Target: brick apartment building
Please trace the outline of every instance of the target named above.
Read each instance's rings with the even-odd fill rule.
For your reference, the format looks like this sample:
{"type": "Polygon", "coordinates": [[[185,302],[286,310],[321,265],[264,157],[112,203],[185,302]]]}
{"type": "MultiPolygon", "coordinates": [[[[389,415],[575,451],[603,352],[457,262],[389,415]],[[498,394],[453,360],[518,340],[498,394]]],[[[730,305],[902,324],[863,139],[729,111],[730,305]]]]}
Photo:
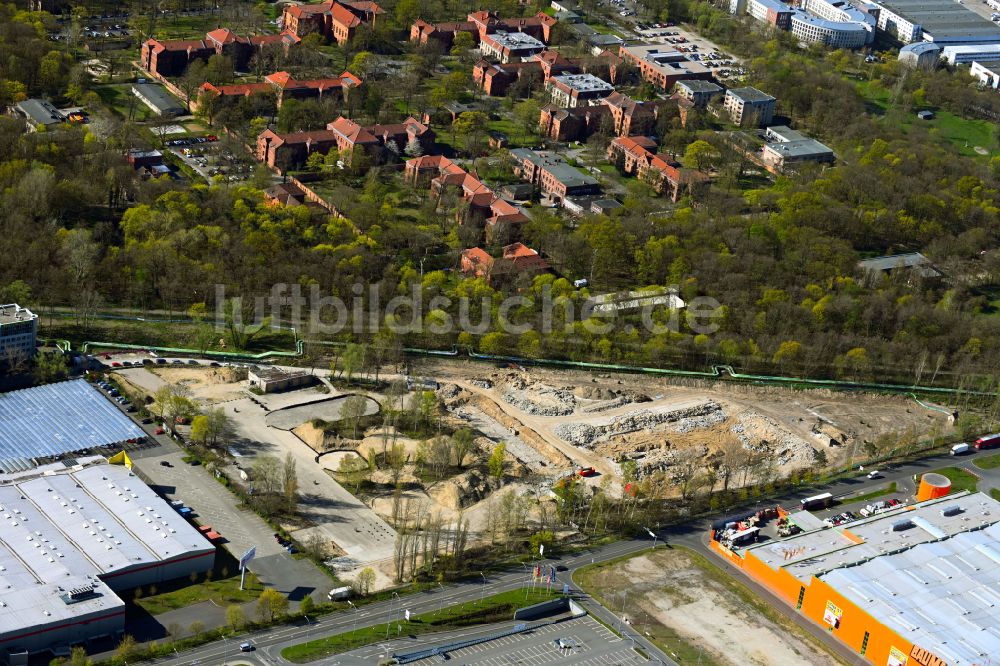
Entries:
{"type": "Polygon", "coordinates": [[[551,77],[546,83],[546,87],[551,97],[553,103],[560,107],[571,108],[599,103],[600,100],[614,92],[613,86],[591,74],[581,73],[583,74],[564,74],[551,77]]]}
{"type": "Polygon", "coordinates": [[[688,79],[710,80],[712,76],[711,70],[703,64],[689,60],[686,54],[675,50],[665,50],[664,45],[654,44],[639,44],[635,45],[622,45],[619,50],[619,57],[625,62],[637,67],[642,79],[651,83],[662,91],[669,91],[677,81],[688,79]]]}
{"type": "Polygon", "coordinates": [[[525,62],[505,63],[492,63],[484,59],[477,62],[473,68],[473,80],[488,96],[506,96],[511,86],[517,81],[527,77],[534,77],[543,85],[553,76],[579,72],[579,66],[551,49],[532,55],[525,62]]]}
{"type": "Polygon", "coordinates": [[[448,158],[440,155],[426,155],[406,161],[404,171],[404,181],[415,185],[427,183],[434,197],[440,198],[452,189],[468,204],[457,222],[485,227],[487,241],[503,236],[508,238],[520,236],[519,227],[529,219],[517,206],[501,198],[475,176],[448,158]]]}
{"type": "Polygon", "coordinates": [[[231,58],[236,71],[244,71],[253,55],[267,47],[280,47],[286,50],[300,41],[298,37],[286,31],[276,35],[263,35],[241,36],[224,27],[207,33],[203,40],[165,40],[149,39],[142,45],[140,57],[141,66],[150,73],[165,77],[181,76],[191,62],[198,59],[206,61],[213,55],[223,55],[231,58]]]}
{"type": "Polygon", "coordinates": [[[345,89],[353,88],[361,85],[361,79],[346,71],[338,77],[312,80],[296,80],[287,72],[281,71],[266,76],[263,82],[256,83],[224,85],[217,86],[207,82],[202,85],[199,92],[199,99],[203,99],[206,94],[216,95],[225,101],[257,94],[275,94],[278,109],[285,99],[322,99],[331,95],[342,95],[345,89]]]}
{"type": "Polygon", "coordinates": [[[646,101],[637,101],[625,94],[616,91],[601,100],[598,105],[572,108],[560,108],[553,104],[541,108],[539,130],[554,141],[581,141],[602,130],[620,137],[635,134],[649,134],[654,131],[657,118],[664,107],[671,102],[662,100],[646,101]]]}
{"type": "Polygon", "coordinates": [[[656,143],[647,137],[641,136],[615,137],[609,146],[607,156],[611,163],[620,163],[624,172],[638,177],[651,184],[658,193],[668,196],[675,203],[683,193],[688,192],[693,194],[709,183],[709,177],[700,171],[682,168],[671,156],[656,153],[657,147],[656,143]]]}
{"type": "Polygon", "coordinates": [[[465,250],[461,254],[460,266],[461,272],[467,277],[485,278],[491,284],[514,279],[522,275],[532,275],[548,271],[549,267],[546,261],[533,249],[518,242],[502,247],[502,255],[498,258],[494,258],[482,248],[476,247],[465,250]]]}
{"type": "Polygon", "coordinates": [[[536,151],[528,149],[516,149],[509,152],[515,161],[514,171],[523,179],[537,186],[542,193],[559,202],[564,201],[567,196],[595,194],[599,191],[599,184],[595,179],[571,166],[559,155],[546,151],[536,151]]]}
{"type": "Polygon", "coordinates": [[[524,33],[546,44],[550,41],[551,28],[557,23],[555,19],[540,12],[532,17],[502,19],[494,12],[484,10],[469,14],[466,21],[460,21],[432,24],[421,19],[416,20],[411,27],[410,40],[422,45],[434,40],[438,42],[446,49],[450,49],[457,33],[462,32],[470,33],[477,45],[485,35],[499,32],[510,33],[524,33]]]}
{"type": "Polygon", "coordinates": [[[317,33],[342,45],[353,38],[358,27],[364,24],[374,24],[378,16],[385,13],[377,3],[366,0],[355,1],[339,0],[329,0],[325,3],[306,5],[286,5],[283,14],[283,28],[300,38],[313,33],[317,33]]]}
{"type": "Polygon", "coordinates": [[[311,154],[318,151],[326,153],[333,149],[349,154],[358,149],[363,149],[376,160],[387,158],[386,151],[401,155],[408,144],[414,140],[426,151],[433,147],[435,136],[433,130],[411,117],[398,124],[375,125],[364,127],[349,119],[341,117],[329,123],[324,130],[280,134],[268,128],[257,139],[257,158],[279,173],[303,165],[311,154]]]}

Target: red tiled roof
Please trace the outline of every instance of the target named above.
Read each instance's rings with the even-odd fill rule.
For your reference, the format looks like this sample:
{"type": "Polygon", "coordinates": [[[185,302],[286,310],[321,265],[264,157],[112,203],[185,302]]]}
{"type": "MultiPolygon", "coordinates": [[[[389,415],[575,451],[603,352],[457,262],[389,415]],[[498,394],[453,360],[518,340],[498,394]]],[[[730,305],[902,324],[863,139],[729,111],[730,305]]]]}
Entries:
{"type": "Polygon", "coordinates": [[[352,144],[360,144],[376,143],[377,139],[367,130],[353,121],[342,116],[327,125],[327,129],[338,133],[344,137],[352,144]]]}
{"type": "Polygon", "coordinates": [[[341,4],[360,12],[378,15],[385,13],[381,6],[370,0],[341,0],[341,4]]]}
{"type": "Polygon", "coordinates": [[[350,28],[356,27],[361,24],[361,20],[345,6],[335,2],[330,9],[331,16],[334,22],[340,25],[350,28]]]}
{"type": "Polygon", "coordinates": [[[211,39],[220,44],[227,44],[239,41],[245,41],[245,39],[240,37],[227,28],[220,28],[207,33],[206,38],[211,39]]]}
{"type": "Polygon", "coordinates": [[[517,242],[503,247],[503,257],[508,259],[516,257],[531,257],[538,256],[538,253],[532,249],[519,242],[517,242]]]}
{"type": "Polygon", "coordinates": [[[632,137],[617,137],[612,141],[620,146],[626,151],[638,155],[642,155],[646,153],[651,153],[656,150],[656,143],[647,137],[641,136],[636,136],[632,137]]]}
{"type": "Polygon", "coordinates": [[[325,141],[331,141],[336,139],[334,133],[328,130],[317,130],[283,134],[278,134],[274,133],[277,140],[272,145],[291,144],[298,144],[310,142],[325,141]]]}
{"type": "Polygon", "coordinates": [[[285,88],[292,80],[291,74],[286,71],[278,71],[266,76],[265,81],[279,88],[285,88]]]}
{"type": "Polygon", "coordinates": [[[236,84],[216,86],[208,82],[201,85],[202,90],[208,91],[212,91],[222,96],[244,96],[262,92],[268,92],[269,86],[265,83],[236,84]]]}
{"type": "Polygon", "coordinates": [[[164,50],[171,51],[186,51],[189,49],[200,49],[207,48],[204,40],[167,40],[163,41],[155,40],[148,40],[158,45],[154,47],[154,51],[158,53],[164,50]]]}

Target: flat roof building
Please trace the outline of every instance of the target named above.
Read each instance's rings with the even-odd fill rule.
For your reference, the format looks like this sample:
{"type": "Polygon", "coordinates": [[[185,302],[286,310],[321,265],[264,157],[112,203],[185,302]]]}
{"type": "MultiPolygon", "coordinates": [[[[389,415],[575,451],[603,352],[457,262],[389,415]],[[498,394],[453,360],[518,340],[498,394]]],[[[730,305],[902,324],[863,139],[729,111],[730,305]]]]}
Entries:
{"type": "Polygon", "coordinates": [[[923,40],[945,45],[952,44],[987,44],[1000,43],[1000,27],[954,0],[876,0],[875,4],[880,8],[877,27],[905,43],[923,40]]]}
{"type": "Polygon", "coordinates": [[[637,44],[635,45],[622,45],[619,50],[619,56],[639,69],[642,78],[664,91],[670,90],[677,81],[688,79],[710,80],[712,76],[711,70],[703,64],[689,60],[686,54],[659,44],[637,44]]]}
{"type": "Polygon", "coordinates": [[[168,93],[164,87],[158,84],[146,83],[137,83],[132,85],[132,93],[158,116],[177,116],[185,113],[186,109],[179,101],[168,93]]]}
{"type": "Polygon", "coordinates": [[[216,548],[125,466],[108,465],[101,456],[12,474],[0,476],[0,512],[5,524],[0,533],[0,660],[47,650],[68,649],[70,645],[123,632],[126,606],[114,591],[155,584],[212,569],[216,548]]]}
{"type": "Polygon", "coordinates": [[[734,123],[743,126],[761,127],[770,124],[774,116],[776,104],[776,98],[752,87],[727,89],[724,99],[723,107],[734,123]]]}
{"type": "Polygon", "coordinates": [[[19,359],[26,359],[34,354],[37,341],[38,316],[27,309],[15,304],[0,305],[0,365],[19,359]]]}
{"type": "Polygon", "coordinates": [[[974,61],[1000,58],[1000,44],[982,44],[980,45],[969,45],[947,46],[942,49],[941,56],[944,59],[951,65],[969,64],[974,61]]]}
{"type": "Polygon", "coordinates": [[[986,663],[990,657],[1000,654],[1000,595],[995,581],[1000,558],[1000,502],[983,493],[962,492],[893,510],[841,526],[810,529],[796,535],[731,551],[713,540],[712,548],[813,621],[828,628],[830,633],[871,663],[931,666],[969,666],[986,663]]]}
{"type": "Polygon", "coordinates": [[[16,103],[14,107],[18,115],[27,120],[32,129],[36,130],[40,127],[52,127],[67,122],[67,117],[47,100],[32,98],[16,103]]]}
{"type": "Polygon", "coordinates": [[[597,193],[599,189],[598,181],[568,164],[560,155],[546,151],[538,151],[522,148],[510,151],[515,160],[515,172],[526,180],[539,186],[541,192],[560,202],[568,196],[597,193]]]}
{"type": "Polygon", "coordinates": [[[552,99],[552,103],[560,107],[568,108],[599,103],[599,101],[614,92],[614,86],[588,73],[583,74],[569,74],[554,76],[549,79],[547,87],[552,99]]]}
{"type": "Polygon", "coordinates": [[[764,138],[766,142],[762,150],[762,159],[766,165],[776,170],[783,170],[791,164],[807,161],[814,162],[827,162],[831,163],[836,159],[832,149],[818,141],[786,126],[774,126],[766,129],[764,138]]]}
{"type": "Polygon", "coordinates": [[[482,35],[479,45],[480,52],[485,56],[492,56],[504,64],[518,58],[525,58],[544,51],[546,47],[542,41],[526,33],[520,32],[495,32],[482,35]]]}
{"type": "Polygon", "coordinates": [[[995,90],[1000,88],[1000,58],[991,60],[973,61],[970,66],[970,75],[979,80],[981,85],[995,90]]]}

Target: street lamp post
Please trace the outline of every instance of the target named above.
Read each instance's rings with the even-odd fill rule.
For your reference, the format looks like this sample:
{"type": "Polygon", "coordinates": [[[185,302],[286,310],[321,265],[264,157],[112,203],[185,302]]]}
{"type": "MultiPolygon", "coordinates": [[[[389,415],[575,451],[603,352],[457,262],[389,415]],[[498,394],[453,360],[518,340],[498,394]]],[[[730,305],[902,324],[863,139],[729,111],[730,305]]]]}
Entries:
{"type": "Polygon", "coordinates": [[[444,589],[442,583],[438,582],[437,584],[439,588],[439,592],[442,596],[441,597],[437,614],[441,613],[443,609],[444,598],[443,593],[444,595],[444,589]]]}
{"type": "Polygon", "coordinates": [[[353,615],[352,636],[353,636],[356,630],[357,619],[359,610],[349,599],[348,603],[353,610],[352,617],[353,615]]]}
{"type": "Polygon", "coordinates": [[[390,609],[389,614],[387,618],[386,633],[386,639],[388,642],[389,636],[390,626],[393,615],[394,609],[394,599],[398,598],[398,593],[393,592],[390,600],[390,609]]]}
{"type": "Polygon", "coordinates": [[[483,601],[484,601],[487,581],[487,579],[484,573],[480,572],[481,575],[483,579],[483,586],[481,596],[481,605],[483,601]]]}

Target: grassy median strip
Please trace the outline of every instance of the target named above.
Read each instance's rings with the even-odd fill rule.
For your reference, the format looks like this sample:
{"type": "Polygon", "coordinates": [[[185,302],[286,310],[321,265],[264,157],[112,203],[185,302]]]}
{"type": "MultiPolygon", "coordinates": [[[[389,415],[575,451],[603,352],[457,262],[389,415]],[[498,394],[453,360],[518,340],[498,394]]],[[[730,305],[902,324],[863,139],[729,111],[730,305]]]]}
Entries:
{"type": "MultiPolygon", "coordinates": [[[[560,596],[545,590],[526,591],[521,588],[456,605],[414,616],[408,621],[403,619],[406,603],[397,602],[395,616],[389,623],[389,640],[395,639],[402,635],[412,636],[498,622],[511,620],[516,609],[560,596]]],[[[377,625],[361,627],[339,634],[287,647],[280,652],[283,658],[294,663],[304,663],[386,640],[386,622],[377,625]]]]}
{"type": "Polygon", "coordinates": [[[994,469],[1000,467],[1000,453],[980,458],[974,461],[974,465],[982,469],[994,469]]]}

